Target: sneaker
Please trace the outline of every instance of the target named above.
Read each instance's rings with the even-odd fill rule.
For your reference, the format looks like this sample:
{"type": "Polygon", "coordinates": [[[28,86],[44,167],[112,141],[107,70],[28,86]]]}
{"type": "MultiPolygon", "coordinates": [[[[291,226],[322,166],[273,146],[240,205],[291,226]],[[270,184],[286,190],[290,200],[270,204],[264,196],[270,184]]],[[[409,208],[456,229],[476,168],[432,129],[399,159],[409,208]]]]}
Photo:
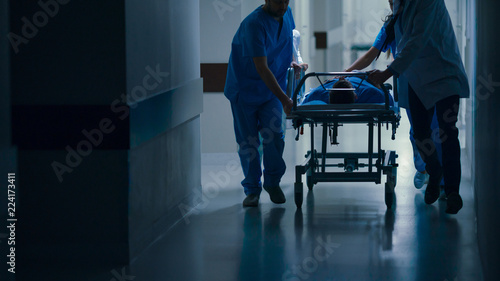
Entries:
{"type": "Polygon", "coordinates": [[[260,195],[258,194],[251,194],[247,195],[243,202],[243,206],[246,207],[254,207],[258,206],[259,200],[260,195]]]}
{"type": "Polygon", "coordinates": [[[442,176],[443,175],[440,175],[436,177],[429,177],[429,181],[427,185],[427,187],[425,191],[425,195],[424,199],[426,204],[432,204],[439,198],[440,194],[440,184],[442,176]]]}
{"type": "Polygon", "coordinates": [[[278,186],[274,187],[264,187],[265,190],[269,193],[271,201],[277,204],[282,204],[286,202],[286,199],[280,187],[278,186]]]}
{"type": "Polygon", "coordinates": [[[448,214],[457,214],[459,210],[463,207],[463,202],[461,196],[456,192],[451,192],[447,197],[447,206],[445,212],[448,214]]]}
{"type": "Polygon", "coordinates": [[[415,188],[419,189],[423,187],[424,185],[424,184],[428,183],[429,179],[429,174],[424,171],[425,172],[421,172],[417,171],[415,174],[414,179],[414,184],[415,188]]]}

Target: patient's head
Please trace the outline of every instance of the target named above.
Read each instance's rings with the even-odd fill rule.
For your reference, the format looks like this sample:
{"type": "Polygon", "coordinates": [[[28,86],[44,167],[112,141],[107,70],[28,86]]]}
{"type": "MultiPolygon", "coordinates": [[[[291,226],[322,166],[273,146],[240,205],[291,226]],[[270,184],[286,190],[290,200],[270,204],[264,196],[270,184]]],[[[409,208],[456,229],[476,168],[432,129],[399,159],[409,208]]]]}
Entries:
{"type": "Polygon", "coordinates": [[[353,88],[352,84],[348,81],[344,79],[339,79],[333,86],[334,90],[329,91],[329,103],[332,104],[344,104],[355,103],[357,96],[354,91],[355,90],[335,90],[335,88],[344,89],[348,89],[353,88]]]}

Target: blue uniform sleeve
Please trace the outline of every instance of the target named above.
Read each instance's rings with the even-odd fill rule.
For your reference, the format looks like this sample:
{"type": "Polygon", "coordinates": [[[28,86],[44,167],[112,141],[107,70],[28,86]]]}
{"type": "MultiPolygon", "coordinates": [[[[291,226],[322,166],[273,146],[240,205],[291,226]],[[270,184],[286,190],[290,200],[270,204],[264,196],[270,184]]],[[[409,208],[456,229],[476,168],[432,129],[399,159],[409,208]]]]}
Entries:
{"type": "Polygon", "coordinates": [[[387,37],[386,31],[385,24],[384,24],[376,38],[372,46],[379,50],[383,51],[381,52],[386,52],[390,47],[392,52],[393,51],[392,46],[395,45],[395,41],[392,42],[382,49],[383,44],[387,37]]]}
{"type": "Polygon", "coordinates": [[[379,32],[372,46],[379,50],[381,50],[383,44],[387,36],[385,30],[385,26],[383,26],[379,32]]]}
{"type": "Polygon", "coordinates": [[[263,57],[267,56],[266,47],[265,40],[266,42],[266,32],[263,24],[254,19],[244,23],[243,31],[241,34],[242,49],[242,53],[243,57],[263,57]]]}

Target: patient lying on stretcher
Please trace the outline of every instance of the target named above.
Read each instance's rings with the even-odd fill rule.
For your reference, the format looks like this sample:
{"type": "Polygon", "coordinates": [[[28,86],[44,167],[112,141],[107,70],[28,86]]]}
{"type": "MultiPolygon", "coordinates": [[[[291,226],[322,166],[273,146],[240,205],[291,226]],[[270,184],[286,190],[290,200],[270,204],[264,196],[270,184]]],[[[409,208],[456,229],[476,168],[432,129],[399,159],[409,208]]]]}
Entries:
{"type": "MultiPolygon", "coordinates": [[[[345,78],[335,78],[324,83],[324,87],[320,85],[307,93],[300,105],[328,104],[353,103],[385,103],[385,96],[382,90],[374,86],[365,80],[357,77],[349,77],[345,78]],[[356,91],[329,91],[330,88],[336,89],[337,88],[354,88],[356,91]]],[[[392,107],[394,104],[393,96],[389,95],[389,102],[392,107]]]]}

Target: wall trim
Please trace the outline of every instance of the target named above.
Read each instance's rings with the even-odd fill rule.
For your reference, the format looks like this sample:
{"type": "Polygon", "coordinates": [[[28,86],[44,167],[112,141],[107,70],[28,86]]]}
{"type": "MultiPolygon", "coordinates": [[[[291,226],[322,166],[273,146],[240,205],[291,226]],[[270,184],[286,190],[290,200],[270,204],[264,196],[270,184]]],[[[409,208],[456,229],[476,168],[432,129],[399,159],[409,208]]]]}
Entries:
{"type": "Polygon", "coordinates": [[[203,100],[202,93],[203,79],[199,78],[190,81],[184,85],[161,94],[156,95],[131,106],[130,125],[130,149],[134,148],[147,141],[199,115],[203,112],[203,100]]]}

